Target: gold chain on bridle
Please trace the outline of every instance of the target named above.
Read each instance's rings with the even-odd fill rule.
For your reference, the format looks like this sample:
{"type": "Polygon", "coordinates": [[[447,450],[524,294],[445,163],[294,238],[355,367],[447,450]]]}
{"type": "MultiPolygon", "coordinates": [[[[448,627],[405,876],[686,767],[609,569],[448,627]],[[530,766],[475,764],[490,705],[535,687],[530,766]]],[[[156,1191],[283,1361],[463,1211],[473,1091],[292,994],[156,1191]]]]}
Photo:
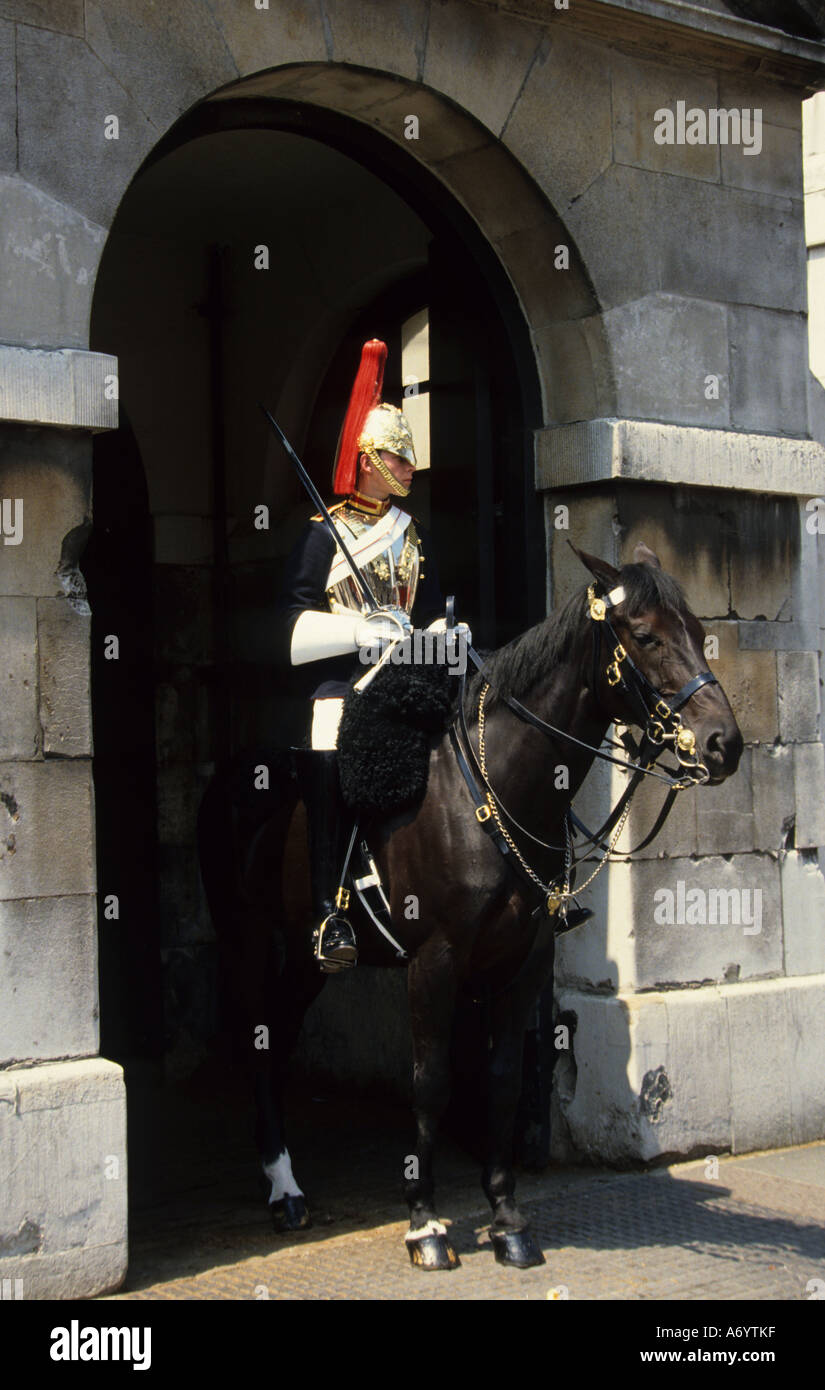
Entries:
{"type": "MultiPolygon", "coordinates": [[[[631,801],[627,802],[614,831],[606,852],[586,881],[577,888],[575,894],[570,887],[570,864],[565,866],[563,887],[545,884],[525,859],[503,822],[493,795],[488,788],[486,792],[486,800],[498,830],[527,875],[546,895],[547,908],[549,912],[557,911],[590,885],[616,852],[616,847],[630,810],[631,801]]],[[[479,764],[485,787],[489,786],[486,763],[485,728],[485,699],[490,687],[486,682],[480,692],[478,714],[479,742],[479,764]]]]}

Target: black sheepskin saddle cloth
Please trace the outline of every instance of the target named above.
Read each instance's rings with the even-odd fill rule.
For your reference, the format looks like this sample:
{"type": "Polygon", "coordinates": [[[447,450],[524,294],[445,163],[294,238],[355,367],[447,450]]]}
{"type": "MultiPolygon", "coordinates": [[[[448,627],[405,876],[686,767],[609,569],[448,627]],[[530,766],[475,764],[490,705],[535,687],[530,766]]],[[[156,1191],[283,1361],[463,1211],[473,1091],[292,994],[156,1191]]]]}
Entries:
{"type": "Polygon", "coordinates": [[[351,688],[345,697],[338,737],[338,761],[342,793],[347,805],[361,816],[386,816],[405,810],[420,802],[426,793],[431,749],[445,733],[450,724],[458,691],[458,682],[445,664],[388,665],[383,666],[362,693],[351,688]]]}

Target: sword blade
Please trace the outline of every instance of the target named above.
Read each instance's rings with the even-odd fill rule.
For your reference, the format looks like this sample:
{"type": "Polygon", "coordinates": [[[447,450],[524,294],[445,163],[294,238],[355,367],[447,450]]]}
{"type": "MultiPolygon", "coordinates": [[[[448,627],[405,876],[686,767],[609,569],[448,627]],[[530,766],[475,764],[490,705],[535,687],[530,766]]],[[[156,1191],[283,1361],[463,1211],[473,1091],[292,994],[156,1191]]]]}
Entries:
{"type": "Polygon", "coordinates": [[[295,469],[302,484],[320,513],[331,536],[340,550],[351,571],[352,576],[363,599],[372,610],[376,610],[380,607],[363,574],[355,562],[338,531],[330,514],[321,496],[283,431],[269,410],[261,403],[261,408],[280,441],[295,469]]]}

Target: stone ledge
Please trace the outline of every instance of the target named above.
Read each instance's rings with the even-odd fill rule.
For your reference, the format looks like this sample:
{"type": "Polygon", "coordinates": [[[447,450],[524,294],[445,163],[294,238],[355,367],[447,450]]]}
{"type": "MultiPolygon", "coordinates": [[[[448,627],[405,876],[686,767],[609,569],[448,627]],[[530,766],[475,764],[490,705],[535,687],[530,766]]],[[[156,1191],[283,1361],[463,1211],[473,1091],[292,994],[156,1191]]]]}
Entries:
{"type": "Polygon", "coordinates": [[[106,376],[117,376],[118,364],[115,356],[66,348],[53,350],[0,345],[0,421],[55,426],[96,431],[118,428],[118,401],[105,397],[106,376]]]}
{"type": "Polygon", "coordinates": [[[127,1256],[127,1171],[125,1090],[122,1067],[97,1056],[78,1060],[0,1071],[0,1191],[4,1192],[0,1217],[0,1279],[22,1279],[24,1299],[89,1298],[117,1287],[125,1277],[127,1256]]]}
{"type": "Polygon", "coordinates": [[[617,479],[733,489],[761,493],[803,496],[820,495],[825,485],[825,447],[813,440],[668,424],[646,420],[604,418],[544,428],[536,432],[536,489],[555,489],[617,479]]]}
{"type": "Polygon", "coordinates": [[[559,989],[559,1011],[577,1016],[570,1052],[559,1054],[554,1155],[567,1160],[586,1153],[588,1160],[623,1164],[670,1155],[748,1151],[810,1142],[825,1137],[825,1092],[822,1085],[821,1015],[825,1000],[825,974],[685,990],[601,996],[569,988],[559,989]]]}

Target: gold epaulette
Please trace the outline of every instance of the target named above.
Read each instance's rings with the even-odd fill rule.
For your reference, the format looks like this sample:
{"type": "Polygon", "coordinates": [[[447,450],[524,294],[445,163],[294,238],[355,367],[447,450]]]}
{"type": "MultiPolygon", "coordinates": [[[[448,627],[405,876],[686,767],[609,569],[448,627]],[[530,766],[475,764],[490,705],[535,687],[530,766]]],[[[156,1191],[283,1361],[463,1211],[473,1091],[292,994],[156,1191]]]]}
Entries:
{"type": "MultiPolygon", "coordinates": [[[[331,514],[345,505],[345,501],[340,502],[335,504],[328,508],[329,513],[331,514]]],[[[322,522],[325,518],[319,513],[310,518],[313,521],[322,522]]]]}

